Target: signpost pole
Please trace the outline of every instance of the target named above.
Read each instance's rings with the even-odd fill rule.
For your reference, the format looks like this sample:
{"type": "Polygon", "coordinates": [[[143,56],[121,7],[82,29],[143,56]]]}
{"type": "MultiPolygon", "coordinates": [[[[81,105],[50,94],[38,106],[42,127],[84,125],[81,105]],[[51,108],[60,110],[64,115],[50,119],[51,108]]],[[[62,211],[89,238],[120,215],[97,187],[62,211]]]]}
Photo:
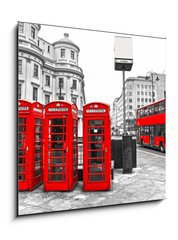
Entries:
{"type": "Polygon", "coordinates": [[[125,115],[126,111],[126,110],[125,106],[126,108],[125,103],[125,72],[123,69],[123,133],[125,137],[126,133],[126,120],[125,119],[126,115],[125,117],[126,113],[125,115]]]}

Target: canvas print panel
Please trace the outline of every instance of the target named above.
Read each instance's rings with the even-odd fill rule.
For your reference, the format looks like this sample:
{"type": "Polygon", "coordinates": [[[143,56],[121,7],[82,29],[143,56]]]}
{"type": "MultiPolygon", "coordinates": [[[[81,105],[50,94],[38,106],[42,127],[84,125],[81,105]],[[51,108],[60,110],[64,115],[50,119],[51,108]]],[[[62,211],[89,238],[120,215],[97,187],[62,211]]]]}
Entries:
{"type": "Polygon", "coordinates": [[[165,38],[139,36],[131,34],[123,34],[56,26],[48,26],[43,24],[18,22],[18,155],[17,159],[18,171],[18,215],[22,215],[106,206],[165,199],[165,160],[166,142],[165,138],[166,96],[165,81],[166,77],[165,58],[165,38]]]}

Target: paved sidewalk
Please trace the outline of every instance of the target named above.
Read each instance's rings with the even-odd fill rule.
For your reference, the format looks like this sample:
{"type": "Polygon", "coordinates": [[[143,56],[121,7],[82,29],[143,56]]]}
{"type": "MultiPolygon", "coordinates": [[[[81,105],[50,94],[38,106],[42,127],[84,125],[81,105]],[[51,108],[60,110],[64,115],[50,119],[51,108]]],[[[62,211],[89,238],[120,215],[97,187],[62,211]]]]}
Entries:
{"type": "Polygon", "coordinates": [[[49,212],[73,209],[95,207],[99,206],[114,205],[125,203],[131,203],[135,202],[157,200],[165,198],[165,157],[154,154],[137,149],[137,168],[133,169],[133,174],[122,174],[122,169],[114,169],[114,179],[112,182],[112,187],[111,191],[91,192],[82,192],[82,182],[80,182],[75,189],[71,192],[43,192],[43,186],[39,187],[32,192],[19,192],[19,215],[24,215],[28,214],[49,212]]]}

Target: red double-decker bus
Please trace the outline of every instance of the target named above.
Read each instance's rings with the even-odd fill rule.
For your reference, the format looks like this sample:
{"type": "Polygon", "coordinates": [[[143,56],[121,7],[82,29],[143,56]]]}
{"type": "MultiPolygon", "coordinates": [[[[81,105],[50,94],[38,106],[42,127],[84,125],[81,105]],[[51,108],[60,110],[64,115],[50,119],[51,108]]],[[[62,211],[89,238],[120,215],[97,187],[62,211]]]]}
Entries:
{"type": "Polygon", "coordinates": [[[161,152],[165,152],[166,146],[165,132],[165,128],[166,108],[165,99],[163,99],[138,109],[137,110],[137,118],[136,122],[137,130],[137,143],[141,144],[143,146],[148,146],[148,147],[160,149],[161,152]]]}

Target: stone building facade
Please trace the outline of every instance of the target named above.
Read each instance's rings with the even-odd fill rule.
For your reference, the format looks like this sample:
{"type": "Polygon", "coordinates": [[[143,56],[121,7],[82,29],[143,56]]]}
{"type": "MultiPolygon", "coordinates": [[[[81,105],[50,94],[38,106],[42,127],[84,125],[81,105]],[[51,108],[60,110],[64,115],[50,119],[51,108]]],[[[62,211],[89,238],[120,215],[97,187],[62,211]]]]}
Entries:
{"type": "Polygon", "coordinates": [[[37,101],[43,104],[56,100],[62,100],[72,102],[76,104],[79,110],[79,136],[82,136],[82,108],[86,101],[84,87],[84,76],[83,71],[78,64],[80,48],[73,42],[69,38],[69,34],[65,33],[63,38],[53,43],[51,43],[38,36],[42,25],[19,22],[18,27],[18,99],[27,99],[37,101]]]}

